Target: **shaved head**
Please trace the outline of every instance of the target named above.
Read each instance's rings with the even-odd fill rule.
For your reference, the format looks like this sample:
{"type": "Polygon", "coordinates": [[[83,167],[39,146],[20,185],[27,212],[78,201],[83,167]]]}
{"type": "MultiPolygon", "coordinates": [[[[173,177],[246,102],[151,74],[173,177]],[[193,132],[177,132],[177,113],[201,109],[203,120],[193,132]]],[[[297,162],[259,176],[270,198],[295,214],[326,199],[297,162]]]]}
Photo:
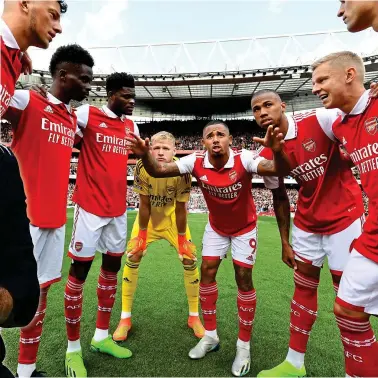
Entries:
{"type": "Polygon", "coordinates": [[[278,93],[273,90],[269,90],[263,89],[264,90],[260,90],[254,93],[251,100],[252,103],[254,99],[263,95],[267,95],[269,94],[275,97],[277,100],[282,101],[282,100],[278,93]]]}

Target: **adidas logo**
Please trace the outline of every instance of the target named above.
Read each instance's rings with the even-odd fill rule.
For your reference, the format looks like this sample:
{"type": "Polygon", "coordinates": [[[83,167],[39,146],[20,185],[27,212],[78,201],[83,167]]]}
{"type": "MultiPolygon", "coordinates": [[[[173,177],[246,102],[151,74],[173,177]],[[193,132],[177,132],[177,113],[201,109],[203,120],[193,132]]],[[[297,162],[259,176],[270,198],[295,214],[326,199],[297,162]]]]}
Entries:
{"type": "Polygon", "coordinates": [[[44,110],[46,112],[50,113],[54,113],[53,110],[50,105],[47,105],[44,110]]]}
{"type": "Polygon", "coordinates": [[[99,127],[102,128],[107,128],[108,126],[103,122],[99,124],[99,127]]]}
{"type": "Polygon", "coordinates": [[[126,277],[123,279],[125,282],[129,282],[130,284],[131,280],[130,280],[126,277]]]}
{"type": "Polygon", "coordinates": [[[197,279],[192,282],[190,282],[190,284],[194,284],[192,285],[199,283],[199,279],[197,279]]]}
{"type": "Polygon", "coordinates": [[[344,138],[346,137],[343,137],[342,142],[343,145],[346,145],[347,143],[346,139],[344,138]]]}
{"type": "Polygon", "coordinates": [[[208,181],[207,176],[206,175],[202,175],[204,176],[200,177],[200,180],[204,181],[208,181]]]}

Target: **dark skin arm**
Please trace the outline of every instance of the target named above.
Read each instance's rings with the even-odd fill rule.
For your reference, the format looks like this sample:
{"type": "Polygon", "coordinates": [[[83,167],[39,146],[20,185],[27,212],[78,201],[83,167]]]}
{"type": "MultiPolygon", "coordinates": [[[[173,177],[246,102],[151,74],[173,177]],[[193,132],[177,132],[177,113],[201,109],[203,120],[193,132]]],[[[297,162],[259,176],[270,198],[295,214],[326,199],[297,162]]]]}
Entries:
{"type": "Polygon", "coordinates": [[[290,227],[290,205],[286,190],[284,183],[283,178],[280,178],[279,185],[278,189],[272,189],[273,199],[273,205],[276,217],[278,228],[280,233],[282,249],[282,261],[291,268],[297,270],[297,265],[295,259],[294,253],[291,246],[289,241],[290,227]]]}

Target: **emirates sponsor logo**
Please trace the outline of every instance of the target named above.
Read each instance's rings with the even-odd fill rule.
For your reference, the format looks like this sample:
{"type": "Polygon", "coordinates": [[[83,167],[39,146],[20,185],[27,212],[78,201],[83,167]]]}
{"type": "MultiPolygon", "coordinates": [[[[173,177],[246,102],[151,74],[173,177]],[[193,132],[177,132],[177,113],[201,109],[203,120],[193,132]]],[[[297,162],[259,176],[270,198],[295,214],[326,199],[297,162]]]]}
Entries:
{"type": "Polygon", "coordinates": [[[46,118],[42,118],[41,123],[41,129],[49,132],[48,142],[60,144],[71,148],[73,147],[75,135],[75,131],[71,128],[66,126],[61,123],[55,123],[46,118]]]}
{"type": "Polygon", "coordinates": [[[292,170],[290,175],[300,179],[302,181],[310,181],[324,174],[324,169],[323,165],[327,162],[328,158],[325,154],[322,154],[298,166],[292,170]]]}
{"type": "Polygon", "coordinates": [[[364,125],[366,130],[370,135],[374,135],[377,133],[378,127],[378,119],[377,117],[373,117],[366,120],[364,125]]]}
{"type": "Polygon", "coordinates": [[[314,140],[309,138],[309,139],[304,140],[302,143],[303,148],[309,152],[315,152],[316,148],[316,144],[314,140]]]}
{"type": "Polygon", "coordinates": [[[212,196],[224,199],[233,199],[237,197],[242,187],[242,183],[240,182],[235,183],[231,185],[224,187],[219,187],[211,185],[206,184],[202,181],[201,185],[204,190],[209,194],[212,196]]]}
{"type": "Polygon", "coordinates": [[[378,170],[378,142],[370,144],[370,143],[366,146],[355,150],[349,154],[351,159],[357,168],[360,174],[365,174],[369,172],[378,170]]]}
{"type": "Polygon", "coordinates": [[[83,247],[83,243],[81,242],[75,242],[75,249],[78,253],[79,252],[81,251],[83,247]]]}

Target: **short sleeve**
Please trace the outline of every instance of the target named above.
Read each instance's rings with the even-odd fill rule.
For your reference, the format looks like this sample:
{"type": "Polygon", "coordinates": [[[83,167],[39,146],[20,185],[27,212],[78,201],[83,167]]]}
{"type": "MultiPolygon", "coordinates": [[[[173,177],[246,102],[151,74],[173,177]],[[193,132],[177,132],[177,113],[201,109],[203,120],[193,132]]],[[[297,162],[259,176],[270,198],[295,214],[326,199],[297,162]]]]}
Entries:
{"type": "Polygon", "coordinates": [[[89,104],[85,104],[76,109],[77,123],[80,128],[84,128],[87,126],[89,118],[89,104]]]}
{"type": "Polygon", "coordinates": [[[177,190],[176,200],[179,202],[187,202],[189,201],[191,186],[191,180],[192,178],[190,174],[185,174],[179,178],[177,190]]]}
{"type": "Polygon", "coordinates": [[[196,153],[194,153],[189,155],[188,155],[174,162],[177,164],[177,165],[181,174],[185,174],[187,173],[191,174],[194,168],[194,166],[196,159],[196,153]]]}
{"type": "Polygon", "coordinates": [[[149,184],[148,175],[144,168],[143,164],[141,160],[139,160],[136,165],[134,173],[134,179],[133,188],[134,192],[135,192],[142,195],[149,195],[149,191],[148,184],[149,184]]]}
{"type": "Polygon", "coordinates": [[[337,109],[327,109],[321,108],[323,109],[317,109],[316,114],[317,119],[319,123],[319,124],[324,132],[328,137],[330,139],[335,142],[337,141],[337,140],[332,130],[332,126],[337,119],[341,117],[341,112],[337,109]]]}
{"type": "Polygon", "coordinates": [[[138,127],[137,123],[133,121],[134,127],[134,134],[135,134],[140,137],[139,127],[138,127]]]}
{"type": "Polygon", "coordinates": [[[241,153],[241,160],[243,165],[247,172],[253,173],[257,173],[257,169],[258,165],[261,161],[266,159],[259,156],[255,156],[255,154],[251,151],[250,151],[243,149],[241,153]]]}
{"type": "Polygon", "coordinates": [[[30,100],[30,91],[26,90],[16,90],[13,97],[12,98],[9,106],[16,109],[21,111],[25,110],[30,100]]]}

